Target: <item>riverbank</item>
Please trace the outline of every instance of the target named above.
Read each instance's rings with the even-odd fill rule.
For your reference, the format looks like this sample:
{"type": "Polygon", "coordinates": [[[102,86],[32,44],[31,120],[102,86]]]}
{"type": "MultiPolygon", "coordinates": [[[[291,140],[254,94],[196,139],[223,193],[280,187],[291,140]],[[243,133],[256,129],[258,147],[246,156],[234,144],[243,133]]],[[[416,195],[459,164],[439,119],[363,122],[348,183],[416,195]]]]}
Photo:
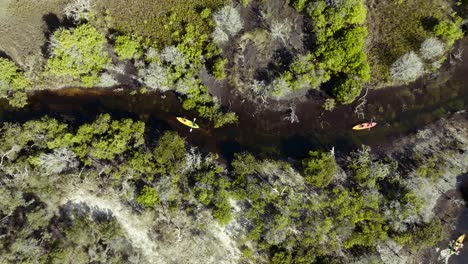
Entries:
{"type": "MultiPolygon", "coordinates": [[[[440,220],[442,225],[442,231],[439,243],[433,247],[419,252],[407,251],[404,253],[412,259],[409,263],[466,263],[468,260],[468,251],[466,247],[462,250],[459,256],[454,255],[450,256],[447,249],[453,240],[457,238],[459,234],[468,232],[467,198],[468,174],[468,113],[466,111],[454,114],[450,118],[439,121],[420,130],[414,135],[398,140],[392,144],[393,150],[391,155],[396,157],[399,161],[410,160],[411,156],[420,153],[426,158],[431,158],[434,154],[439,156],[438,162],[437,166],[445,168],[439,181],[431,191],[420,185],[418,192],[426,193],[427,198],[432,200],[434,205],[433,210],[435,218],[440,220]]],[[[425,162],[429,164],[430,160],[425,162]]]]}

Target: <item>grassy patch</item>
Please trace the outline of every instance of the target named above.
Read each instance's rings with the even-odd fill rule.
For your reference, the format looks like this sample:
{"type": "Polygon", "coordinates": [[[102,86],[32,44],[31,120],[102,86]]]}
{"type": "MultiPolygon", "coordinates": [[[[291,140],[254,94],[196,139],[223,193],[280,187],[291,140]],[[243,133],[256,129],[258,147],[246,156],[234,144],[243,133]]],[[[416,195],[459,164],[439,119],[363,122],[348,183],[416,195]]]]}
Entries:
{"type": "Polygon", "coordinates": [[[432,29],[440,21],[449,19],[450,14],[452,10],[446,0],[410,0],[404,1],[387,0],[383,1],[369,1],[368,4],[369,11],[368,22],[369,35],[368,40],[368,58],[372,71],[372,83],[389,83],[389,71],[391,64],[407,52],[411,50],[417,51],[423,41],[433,36],[432,29]]]}
{"type": "Polygon", "coordinates": [[[182,30],[186,25],[191,24],[198,28],[205,33],[210,29],[210,25],[205,23],[200,13],[206,8],[213,10],[223,5],[226,0],[200,0],[196,1],[176,0],[161,0],[157,1],[151,0],[105,0],[101,1],[96,1],[96,7],[99,17],[107,16],[110,18],[105,20],[108,24],[107,26],[128,34],[133,33],[141,36],[150,38],[162,47],[173,43],[179,41],[183,33],[182,30]]]}
{"type": "Polygon", "coordinates": [[[54,14],[60,18],[64,5],[69,1],[65,0],[47,0],[41,1],[19,0],[15,1],[11,0],[0,0],[0,30],[1,34],[0,43],[0,50],[4,52],[8,55],[18,64],[26,70],[37,66],[38,62],[42,60],[41,46],[47,41],[44,32],[49,30],[53,26],[54,14]],[[47,21],[51,24],[48,26],[45,21],[47,21]]]}

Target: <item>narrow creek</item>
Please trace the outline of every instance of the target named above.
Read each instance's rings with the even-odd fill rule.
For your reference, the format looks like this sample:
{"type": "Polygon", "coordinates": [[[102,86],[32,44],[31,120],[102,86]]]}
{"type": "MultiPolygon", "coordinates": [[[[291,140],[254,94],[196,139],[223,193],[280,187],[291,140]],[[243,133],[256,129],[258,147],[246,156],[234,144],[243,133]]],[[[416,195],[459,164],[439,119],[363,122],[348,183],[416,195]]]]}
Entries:
{"type": "MultiPolygon", "coordinates": [[[[310,149],[329,149],[334,146],[338,153],[347,151],[363,144],[379,149],[387,146],[396,138],[403,136],[452,113],[466,109],[468,102],[468,52],[464,52],[463,57],[464,62],[458,61],[456,65],[450,66],[448,62],[443,71],[435,77],[427,76],[408,86],[394,87],[378,90],[370,90],[366,98],[367,102],[364,108],[365,117],[358,117],[353,110],[358,103],[346,106],[339,106],[332,112],[322,110],[316,100],[309,100],[295,104],[295,109],[300,122],[293,124],[284,119],[288,113],[275,110],[256,111],[257,105],[232,94],[227,95],[222,101],[229,102],[231,109],[239,115],[239,123],[215,130],[207,120],[197,119],[202,129],[190,133],[188,129],[176,121],[175,116],[196,117],[196,113],[183,110],[175,95],[171,93],[162,94],[156,92],[132,95],[128,89],[107,89],[99,88],[91,89],[71,88],[56,90],[47,90],[34,93],[29,98],[29,106],[18,111],[2,107],[0,113],[0,121],[20,121],[47,115],[59,118],[77,124],[93,120],[98,113],[109,113],[116,117],[133,117],[143,120],[156,131],[176,130],[190,142],[203,150],[221,153],[228,160],[236,152],[247,150],[261,156],[281,158],[297,158],[302,156],[310,149]],[[378,122],[378,126],[369,131],[354,131],[350,129],[355,123],[371,120],[378,122]]],[[[459,48],[468,50],[468,37],[460,43],[459,48]]]]}

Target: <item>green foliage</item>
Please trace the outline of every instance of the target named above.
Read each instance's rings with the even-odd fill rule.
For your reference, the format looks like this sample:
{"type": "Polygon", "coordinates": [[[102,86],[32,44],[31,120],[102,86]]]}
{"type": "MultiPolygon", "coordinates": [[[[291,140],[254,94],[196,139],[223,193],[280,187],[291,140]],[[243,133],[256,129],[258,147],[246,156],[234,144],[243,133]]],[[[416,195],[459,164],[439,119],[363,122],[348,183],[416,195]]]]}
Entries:
{"type": "Polygon", "coordinates": [[[139,38],[133,38],[129,36],[125,35],[121,36],[118,36],[116,39],[114,49],[120,60],[121,59],[137,59],[141,57],[143,52],[142,50],[141,43],[141,39],[139,38]]]}
{"type": "Polygon", "coordinates": [[[158,144],[154,150],[154,156],[156,168],[156,172],[163,175],[170,175],[175,176],[179,175],[180,171],[180,166],[185,162],[186,154],[186,143],[184,139],[174,132],[165,132],[158,141],[158,144]]]}
{"type": "Polygon", "coordinates": [[[316,88],[324,81],[324,77],[319,74],[314,64],[316,60],[312,54],[309,54],[305,56],[300,56],[296,57],[291,65],[289,70],[283,73],[281,77],[284,80],[288,83],[288,88],[292,90],[298,90],[304,88],[316,88]]]}
{"type": "Polygon", "coordinates": [[[257,162],[254,156],[249,153],[245,152],[241,153],[236,153],[234,157],[234,159],[231,163],[232,168],[233,167],[234,171],[238,176],[243,177],[250,174],[254,173],[256,169],[257,163],[257,162]]]}
{"type": "Polygon", "coordinates": [[[220,203],[218,203],[213,211],[213,217],[220,223],[218,224],[224,225],[230,222],[232,216],[231,215],[229,203],[227,200],[224,200],[220,203]]]}
{"type": "Polygon", "coordinates": [[[364,23],[367,14],[367,10],[363,0],[353,0],[344,2],[339,5],[332,6],[327,5],[326,1],[320,0],[309,4],[309,14],[314,22],[314,25],[318,34],[318,42],[321,43],[325,42],[328,38],[332,37],[339,31],[343,29],[352,29],[354,25],[359,25],[364,23]]]}
{"type": "Polygon", "coordinates": [[[52,149],[66,146],[73,150],[80,159],[86,164],[91,164],[93,159],[112,160],[117,156],[128,150],[144,144],[144,122],[135,122],[130,119],[116,120],[112,120],[109,114],[103,114],[98,117],[94,123],[81,125],[76,134],[67,133],[51,142],[48,142],[48,147],[52,149]]]}
{"type": "Polygon", "coordinates": [[[30,144],[34,145],[34,148],[42,149],[47,149],[47,143],[63,135],[67,128],[67,125],[60,123],[56,120],[48,117],[43,117],[42,119],[29,121],[21,125],[15,125],[6,123],[2,128],[3,132],[0,146],[3,152],[11,151],[9,156],[12,161],[20,151],[24,151],[27,153],[33,149],[30,144]]]}
{"type": "Polygon", "coordinates": [[[420,163],[422,163],[416,170],[416,174],[420,177],[428,178],[430,180],[434,182],[438,180],[442,175],[442,171],[440,166],[439,165],[439,158],[436,156],[432,156],[427,159],[426,159],[420,163]]]}
{"type": "Polygon", "coordinates": [[[417,229],[413,233],[408,233],[400,234],[394,238],[395,241],[402,245],[408,246],[412,250],[420,250],[429,248],[434,246],[443,239],[442,231],[442,225],[439,219],[435,218],[429,224],[417,229]]]}
{"type": "Polygon", "coordinates": [[[323,104],[322,107],[324,110],[331,111],[335,108],[336,104],[335,99],[331,98],[327,98],[323,104]]]}
{"type": "Polygon", "coordinates": [[[338,101],[344,104],[349,104],[353,102],[360,94],[362,90],[362,84],[361,82],[354,79],[347,78],[349,79],[344,79],[339,82],[333,89],[333,95],[336,97],[337,101],[338,101]]]}
{"type": "Polygon", "coordinates": [[[456,40],[460,39],[464,36],[463,31],[461,27],[463,23],[463,19],[462,19],[458,17],[455,21],[456,22],[446,21],[442,21],[434,27],[434,35],[442,37],[451,47],[456,40]]]}
{"type": "MultiPolygon", "coordinates": [[[[64,230],[64,235],[54,238],[51,244],[52,248],[47,263],[67,263],[71,262],[78,263],[89,263],[92,258],[98,256],[103,262],[110,263],[115,263],[126,254],[126,250],[122,250],[125,240],[119,227],[115,220],[98,222],[89,219],[78,212],[68,212],[73,219],[68,226],[62,224],[60,227],[64,230]],[[88,249],[94,251],[94,254],[89,254],[88,249]]],[[[130,252],[133,250],[130,247],[130,252]]]]}
{"type": "Polygon", "coordinates": [[[233,124],[237,122],[238,120],[238,116],[233,112],[222,113],[218,112],[216,116],[212,119],[214,119],[214,127],[217,128],[224,126],[226,124],[233,124]]]}
{"type": "Polygon", "coordinates": [[[362,25],[366,19],[367,11],[363,0],[355,0],[342,2],[336,5],[329,5],[323,0],[314,1],[298,0],[293,2],[293,6],[299,10],[307,9],[308,13],[312,20],[316,39],[315,47],[312,54],[306,56],[305,58],[296,60],[292,65],[290,71],[285,73],[284,79],[289,82],[292,89],[305,86],[316,87],[322,83],[331,80],[335,82],[338,78],[338,84],[333,90],[333,94],[337,100],[343,103],[350,103],[354,100],[361,90],[362,84],[370,80],[370,69],[364,49],[367,35],[367,28],[362,25]]]}
{"type": "Polygon", "coordinates": [[[85,87],[90,87],[99,82],[99,74],[103,69],[105,65],[111,62],[109,55],[105,48],[106,41],[105,37],[92,26],[88,24],[83,24],[72,30],[64,29],[60,29],[55,32],[53,36],[52,54],[47,63],[48,70],[52,73],[59,76],[70,76],[76,79],[80,79],[85,87]]]}
{"type": "Polygon", "coordinates": [[[247,7],[251,2],[251,0],[240,0],[240,3],[245,7],[247,7]]]}
{"type": "Polygon", "coordinates": [[[305,7],[307,2],[309,2],[309,0],[293,0],[292,3],[294,7],[295,9],[296,7],[296,10],[300,11],[304,10],[305,7]]]}
{"type": "Polygon", "coordinates": [[[379,161],[373,161],[373,158],[370,153],[371,150],[370,147],[364,146],[359,150],[350,154],[348,166],[351,170],[353,176],[356,182],[363,188],[377,188],[377,182],[387,177],[390,173],[390,166],[379,161]]]}
{"type": "Polygon", "coordinates": [[[143,206],[149,208],[154,207],[159,201],[159,197],[157,192],[153,187],[149,186],[145,185],[147,186],[144,186],[140,194],[136,199],[137,202],[143,206]]]}
{"type": "Polygon", "coordinates": [[[228,61],[229,60],[225,59],[219,58],[214,62],[212,70],[214,77],[219,80],[223,80],[226,77],[224,69],[225,65],[228,61]]]}
{"type": "Polygon", "coordinates": [[[356,27],[346,31],[342,36],[338,36],[334,38],[328,39],[320,46],[319,46],[315,52],[316,56],[322,58],[320,64],[320,68],[325,70],[333,74],[343,73],[359,77],[364,82],[369,80],[370,76],[370,71],[367,62],[367,57],[363,51],[364,45],[364,41],[367,35],[367,29],[364,27],[356,27]]]}
{"type": "Polygon", "coordinates": [[[381,196],[377,194],[349,191],[339,188],[335,188],[330,195],[328,207],[335,208],[334,213],[334,218],[341,221],[345,220],[350,222],[354,228],[354,230],[350,237],[345,241],[344,246],[347,248],[351,248],[355,246],[375,246],[380,240],[384,240],[387,236],[387,232],[388,228],[385,223],[385,218],[378,212],[381,205],[381,196]]]}
{"type": "Polygon", "coordinates": [[[332,180],[335,173],[337,169],[337,166],[333,155],[329,153],[323,152],[313,151],[309,151],[309,157],[303,160],[302,159],[302,164],[305,176],[306,181],[310,184],[316,187],[321,188],[326,187],[332,180]]]}
{"type": "Polygon", "coordinates": [[[27,103],[26,92],[31,86],[29,81],[13,62],[3,58],[0,58],[0,97],[5,98],[9,101],[10,105],[20,108],[25,106],[27,103]]]}
{"type": "Polygon", "coordinates": [[[273,258],[271,259],[271,263],[278,264],[287,264],[292,263],[292,256],[290,252],[285,252],[281,251],[283,252],[278,252],[274,254],[273,258]]]}

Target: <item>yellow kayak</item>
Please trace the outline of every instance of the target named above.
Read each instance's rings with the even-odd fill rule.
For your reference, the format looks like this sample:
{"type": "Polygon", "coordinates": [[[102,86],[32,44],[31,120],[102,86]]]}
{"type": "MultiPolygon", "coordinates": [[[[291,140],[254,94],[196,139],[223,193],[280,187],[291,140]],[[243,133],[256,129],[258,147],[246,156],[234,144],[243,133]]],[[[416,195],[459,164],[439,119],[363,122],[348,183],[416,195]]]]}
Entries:
{"type": "Polygon", "coordinates": [[[356,125],[351,129],[355,130],[360,130],[369,129],[377,125],[377,123],[375,122],[366,122],[368,123],[364,123],[356,125]]]}
{"type": "Polygon", "coordinates": [[[450,248],[451,249],[451,253],[454,254],[458,255],[458,254],[460,250],[463,246],[463,242],[465,239],[465,234],[460,234],[462,235],[458,236],[457,240],[455,240],[450,248]]]}
{"type": "Polygon", "coordinates": [[[192,121],[189,120],[181,117],[176,117],[177,120],[183,124],[191,128],[197,129],[200,127],[197,124],[192,121]]]}

